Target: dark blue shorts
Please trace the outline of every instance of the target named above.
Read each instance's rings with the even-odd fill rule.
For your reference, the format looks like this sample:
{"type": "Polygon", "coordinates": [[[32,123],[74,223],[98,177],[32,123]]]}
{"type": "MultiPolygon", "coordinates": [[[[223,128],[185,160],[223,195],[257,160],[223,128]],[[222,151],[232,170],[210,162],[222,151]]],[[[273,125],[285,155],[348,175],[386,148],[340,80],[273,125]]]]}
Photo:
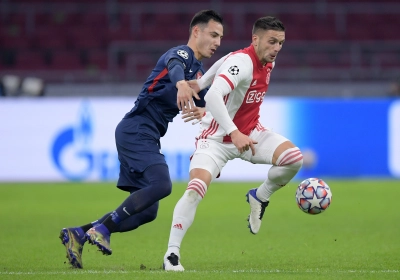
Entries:
{"type": "Polygon", "coordinates": [[[130,187],[141,188],[148,186],[148,182],[143,177],[143,171],[150,166],[160,164],[167,165],[164,156],[160,151],[161,147],[159,138],[154,137],[155,131],[148,119],[137,116],[136,115],[135,117],[121,120],[116,129],[115,133],[116,143],[120,165],[120,173],[117,185],[121,189],[129,191],[130,187]]]}

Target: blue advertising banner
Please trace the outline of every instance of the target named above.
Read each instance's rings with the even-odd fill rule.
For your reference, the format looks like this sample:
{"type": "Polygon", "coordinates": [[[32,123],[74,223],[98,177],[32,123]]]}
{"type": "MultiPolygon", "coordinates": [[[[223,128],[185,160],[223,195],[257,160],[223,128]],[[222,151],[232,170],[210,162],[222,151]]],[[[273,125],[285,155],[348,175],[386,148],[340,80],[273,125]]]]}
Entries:
{"type": "MultiPolygon", "coordinates": [[[[116,181],[119,173],[119,164],[115,146],[114,133],[116,125],[134,104],[135,98],[119,97],[107,98],[84,98],[2,99],[0,103],[0,118],[7,121],[0,122],[0,181],[116,181]]],[[[304,165],[297,177],[301,179],[310,177],[353,178],[367,177],[376,178],[400,178],[400,100],[390,99],[323,99],[266,97],[261,107],[260,120],[263,126],[283,135],[289,139],[303,151],[304,165]]],[[[190,156],[194,150],[195,138],[199,133],[199,125],[184,122],[178,115],[170,125],[167,135],[161,139],[162,151],[168,163],[172,180],[184,181],[188,179],[190,156]]],[[[237,159],[228,163],[221,172],[220,180],[263,181],[267,177],[269,166],[253,164],[237,159]]]]}
{"type": "Polygon", "coordinates": [[[388,177],[398,175],[391,171],[399,169],[400,154],[394,155],[395,151],[399,149],[400,143],[400,116],[390,115],[390,110],[399,110],[400,103],[392,100],[370,99],[354,99],[350,100],[336,99],[296,99],[289,101],[292,105],[291,112],[291,118],[294,122],[291,126],[291,133],[293,140],[302,150],[307,160],[312,162],[306,161],[302,173],[306,176],[315,174],[320,177],[388,177]],[[390,135],[396,140],[389,142],[390,135]],[[397,160],[388,161],[397,156],[397,160]]]}

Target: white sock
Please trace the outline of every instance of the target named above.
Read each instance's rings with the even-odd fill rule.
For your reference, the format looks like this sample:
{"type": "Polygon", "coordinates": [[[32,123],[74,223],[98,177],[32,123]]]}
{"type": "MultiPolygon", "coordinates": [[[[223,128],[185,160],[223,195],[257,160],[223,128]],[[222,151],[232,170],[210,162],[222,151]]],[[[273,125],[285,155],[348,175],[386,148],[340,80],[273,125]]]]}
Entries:
{"type": "Polygon", "coordinates": [[[188,183],[188,187],[183,195],[176,205],[174,210],[173,217],[168,245],[168,249],[166,254],[174,253],[180,257],[179,251],[182,241],[188,229],[193,222],[198,204],[203,198],[206,193],[207,189],[206,183],[199,179],[193,179],[188,183]]]}
{"type": "Polygon", "coordinates": [[[271,195],[278,190],[287,184],[297,173],[301,167],[303,162],[303,157],[301,151],[296,147],[285,150],[277,160],[276,165],[271,167],[268,173],[268,178],[260,186],[257,190],[256,194],[259,199],[264,202],[270,199],[271,195]]]}

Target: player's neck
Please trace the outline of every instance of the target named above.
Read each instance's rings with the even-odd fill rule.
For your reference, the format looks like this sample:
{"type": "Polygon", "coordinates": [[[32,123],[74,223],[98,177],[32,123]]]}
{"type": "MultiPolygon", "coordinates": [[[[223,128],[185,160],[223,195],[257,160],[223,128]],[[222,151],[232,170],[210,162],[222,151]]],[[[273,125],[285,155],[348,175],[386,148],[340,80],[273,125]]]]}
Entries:
{"type": "Polygon", "coordinates": [[[191,48],[194,54],[195,58],[199,61],[201,61],[203,57],[202,56],[198,50],[195,44],[189,40],[188,44],[186,45],[191,48]]]}

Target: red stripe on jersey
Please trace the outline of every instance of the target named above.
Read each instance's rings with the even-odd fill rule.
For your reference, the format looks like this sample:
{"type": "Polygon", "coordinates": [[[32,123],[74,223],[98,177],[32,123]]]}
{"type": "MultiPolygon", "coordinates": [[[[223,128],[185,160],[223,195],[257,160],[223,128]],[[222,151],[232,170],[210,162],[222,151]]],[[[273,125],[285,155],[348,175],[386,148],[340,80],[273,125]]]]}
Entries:
{"type": "Polygon", "coordinates": [[[202,139],[206,139],[207,137],[207,136],[211,135],[216,132],[219,126],[215,120],[213,119],[211,123],[209,128],[208,129],[203,131],[200,137],[202,139]]]}
{"type": "MultiPolygon", "coordinates": [[[[198,139],[196,136],[195,140],[196,138],[195,145],[195,151],[196,149],[197,145],[199,137],[198,139]]],[[[190,156],[189,160],[190,158],[190,162],[192,160],[194,153],[190,156]]]]}
{"type": "Polygon", "coordinates": [[[230,94],[226,94],[228,95],[224,96],[223,101],[224,99],[224,102],[225,106],[227,102],[230,94]]]}
{"type": "Polygon", "coordinates": [[[212,134],[216,132],[219,126],[217,122],[213,119],[209,129],[208,129],[204,135],[204,138],[206,138],[211,134],[212,134]]]}
{"type": "Polygon", "coordinates": [[[267,129],[263,127],[261,123],[258,123],[256,126],[256,130],[259,131],[266,131],[267,129]]]}
{"type": "MultiPolygon", "coordinates": [[[[255,130],[260,131],[266,131],[268,130],[264,127],[263,127],[261,123],[257,123],[257,126],[256,124],[255,130]]],[[[225,135],[227,136],[224,136],[223,141],[225,143],[232,143],[231,137],[229,135],[225,135]]]]}
{"type": "Polygon", "coordinates": [[[233,84],[225,75],[221,74],[219,76],[223,78],[227,81],[233,91],[234,88],[234,85],[233,84]]]}
{"type": "Polygon", "coordinates": [[[153,89],[160,79],[164,77],[168,72],[168,69],[167,68],[163,68],[165,69],[159,73],[155,78],[153,81],[153,82],[149,87],[148,89],[149,93],[153,93],[153,89]]]}
{"type": "MultiPolygon", "coordinates": [[[[210,126],[207,130],[204,130],[200,136],[201,139],[205,139],[210,135],[214,134],[218,129],[219,125],[215,120],[216,119],[212,119],[210,126]]],[[[229,94],[228,94],[222,99],[224,100],[224,104],[226,104],[229,97],[229,94]]]]}

